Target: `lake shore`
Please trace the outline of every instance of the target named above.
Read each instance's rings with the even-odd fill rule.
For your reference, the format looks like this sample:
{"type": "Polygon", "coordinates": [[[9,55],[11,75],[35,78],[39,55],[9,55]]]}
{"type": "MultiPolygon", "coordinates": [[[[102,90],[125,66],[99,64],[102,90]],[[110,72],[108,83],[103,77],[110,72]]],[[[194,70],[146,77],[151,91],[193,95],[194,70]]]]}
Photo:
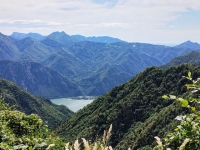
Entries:
{"type": "Polygon", "coordinates": [[[86,96],[82,97],[83,98],[79,97],[61,98],[51,99],[50,98],[51,102],[53,102],[55,104],[60,105],[64,105],[68,107],[68,108],[74,112],[76,112],[81,109],[85,106],[86,106],[95,100],[98,97],[90,96],[84,97],[86,96]]]}

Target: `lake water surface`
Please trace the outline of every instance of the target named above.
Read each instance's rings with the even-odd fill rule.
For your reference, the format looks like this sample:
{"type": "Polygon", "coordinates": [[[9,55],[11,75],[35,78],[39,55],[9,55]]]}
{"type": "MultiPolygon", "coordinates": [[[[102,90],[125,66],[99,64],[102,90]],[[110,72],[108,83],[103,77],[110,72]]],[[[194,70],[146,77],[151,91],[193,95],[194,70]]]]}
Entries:
{"type": "Polygon", "coordinates": [[[89,104],[94,100],[94,98],[87,100],[83,99],[67,98],[58,98],[56,99],[51,99],[51,100],[54,104],[61,105],[61,104],[66,106],[71,110],[74,112],[76,112],[80,109],[89,104]]]}

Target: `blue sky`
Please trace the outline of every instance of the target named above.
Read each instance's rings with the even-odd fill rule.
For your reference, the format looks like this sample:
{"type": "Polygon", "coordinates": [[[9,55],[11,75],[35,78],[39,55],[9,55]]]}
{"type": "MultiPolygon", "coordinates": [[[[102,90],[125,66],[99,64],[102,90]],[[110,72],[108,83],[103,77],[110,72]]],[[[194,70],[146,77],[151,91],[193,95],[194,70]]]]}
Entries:
{"type": "Polygon", "coordinates": [[[0,8],[0,32],[9,36],[13,31],[25,33],[33,32],[47,35],[55,31],[64,31],[70,35],[80,34],[86,36],[110,36],[119,38],[131,42],[143,42],[157,44],[175,45],[183,42],[187,40],[200,43],[200,0],[119,0],[41,0],[10,0],[6,1],[0,0],[1,3],[0,8]]]}

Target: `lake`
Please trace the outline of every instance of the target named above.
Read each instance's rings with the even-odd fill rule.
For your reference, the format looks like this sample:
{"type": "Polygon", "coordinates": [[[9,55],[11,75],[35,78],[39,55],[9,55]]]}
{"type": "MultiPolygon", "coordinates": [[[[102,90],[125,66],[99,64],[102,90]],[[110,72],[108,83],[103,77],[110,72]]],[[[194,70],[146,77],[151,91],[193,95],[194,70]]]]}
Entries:
{"type": "Polygon", "coordinates": [[[92,97],[88,99],[83,98],[85,99],[79,98],[63,98],[51,99],[51,100],[54,104],[61,105],[61,104],[66,106],[71,110],[74,112],[76,112],[80,109],[89,104],[96,98],[94,97],[92,97]]]}

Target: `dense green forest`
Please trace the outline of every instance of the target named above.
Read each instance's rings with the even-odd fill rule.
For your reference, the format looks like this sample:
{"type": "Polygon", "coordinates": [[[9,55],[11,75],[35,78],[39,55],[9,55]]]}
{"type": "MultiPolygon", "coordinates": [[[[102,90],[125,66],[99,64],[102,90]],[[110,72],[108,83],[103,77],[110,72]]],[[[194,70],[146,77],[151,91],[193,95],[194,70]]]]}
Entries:
{"type": "Polygon", "coordinates": [[[185,63],[194,64],[199,66],[200,64],[200,52],[196,51],[193,51],[185,55],[176,57],[169,62],[161,66],[160,67],[164,69],[174,66],[179,65],[185,63]]]}
{"type": "Polygon", "coordinates": [[[65,121],[56,128],[56,133],[62,137],[67,141],[73,141],[79,138],[84,137],[89,140],[95,141],[102,137],[103,132],[112,124],[113,126],[113,130],[110,143],[115,149],[126,149],[129,147],[132,149],[151,149],[155,142],[154,136],[163,137],[167,132],[171,130],[177,125],[177,121],[173,121],[176,116],[182,112],[182,108],[171,101],[164,101],[161,96],[165,94],[181,95],[186,92],[185,84],[188,83],[186,79],[181,77],[187,74],[190,70],[193,74],[193,78],[196,78],[200,76],[200,68],[193,65],[186,64],[175,67],[171,67],[165,71],[156,67],[152,67],[147,69],[136,76],[128,82],[121,85],[117,86],[107,93],[101,96],[92,103],[79,111],[74,115],[65,121]]]}
{"type": "Polygon", "coordinates": [[[63,105],[57,105],[53,104],[50,100],[43,98],[37,97],[31,94],[25,90],[17,86],[17,85],[10,81],[8,81],[4,79],[0,79],[0,95],[2,95],[4,99],[4,101],[18,110],[25,113],[29,115],[31,114],[35,114],[39,115],[46,124],[51,128],[52,128],[59,123],[64,119],[72,115],[74,113],[73,112],[63,105]]]}

